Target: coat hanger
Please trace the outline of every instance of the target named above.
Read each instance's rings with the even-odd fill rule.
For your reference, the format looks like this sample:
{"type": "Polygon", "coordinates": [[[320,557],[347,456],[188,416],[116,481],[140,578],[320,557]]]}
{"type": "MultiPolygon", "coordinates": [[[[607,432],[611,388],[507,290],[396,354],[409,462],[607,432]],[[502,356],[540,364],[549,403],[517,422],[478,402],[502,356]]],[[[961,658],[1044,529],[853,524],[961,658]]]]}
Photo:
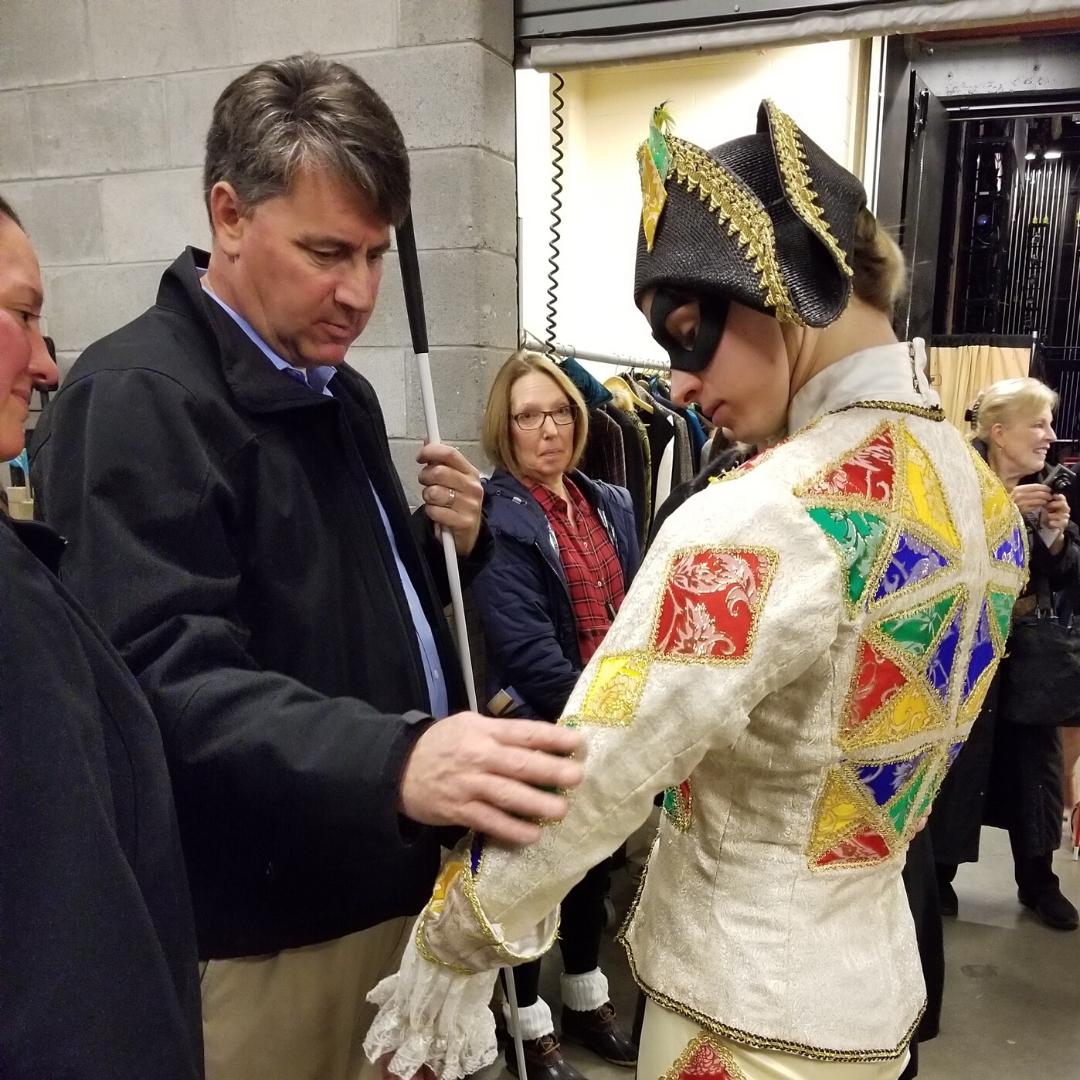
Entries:
{"type": "Polygon", "coordinates": [[[623,411],[632,413],[635,409],[639,409],[648,414],[653,414],[655,410],[651,402],[644,400],[642,396],[626,379],[616,375],[609,378],[603,384],[612,394],[614,404],[623,411]]]}

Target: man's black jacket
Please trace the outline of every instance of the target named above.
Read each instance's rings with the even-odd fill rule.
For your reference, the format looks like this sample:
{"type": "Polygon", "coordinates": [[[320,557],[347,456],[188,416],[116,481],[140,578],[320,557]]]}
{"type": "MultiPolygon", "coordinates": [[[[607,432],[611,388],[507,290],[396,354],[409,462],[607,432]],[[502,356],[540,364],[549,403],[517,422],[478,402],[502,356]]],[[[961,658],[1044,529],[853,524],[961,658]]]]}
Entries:
{"type": "MultiPolygon", "coordinates": [[[[327,398],[275,368],[200,285],[197,270],[208,257],[190,248],[164,274],[155,307],[83,353],[38,426],[31,451],[39,514],[72,538],[62,579],[99,620],[141,683],[158,718],[169,762],[194,900],[200,955],[206,958],[259,954],[331,939],[419,909],[430,892],[439,857],[437,833],[399,820],[398,782],[418,729],[406,714],[429,707],[420,654],[403,589],[370,486],[377,491],[436,636],[453,708],[462,705],[460,674],[439,598],[447,590],[440,548],[425,518],[412,519],[391,460],[380,407],[368,382],[346,366],[337,371],[327,398]]],[[[491,543],[486,529],[463,577],[481,564],[491,543]]]]}
{"type": "Polygon", "coordinates": [[[194,1080],[202,1075],[202,1037],[194,925],[161,738],[145,697],[105,638],[51,572],[63,542],[42,524],[9,522],[0,514],[0,1075],[7,1080],[149,1080],[194,1080]]]}

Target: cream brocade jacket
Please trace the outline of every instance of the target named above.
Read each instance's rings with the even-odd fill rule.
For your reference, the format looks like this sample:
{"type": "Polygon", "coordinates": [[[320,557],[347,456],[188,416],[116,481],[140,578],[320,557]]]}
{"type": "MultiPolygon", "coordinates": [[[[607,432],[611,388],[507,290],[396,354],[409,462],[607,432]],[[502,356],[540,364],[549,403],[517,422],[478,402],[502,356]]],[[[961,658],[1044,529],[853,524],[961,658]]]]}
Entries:
{"type": "Polygon", "coordinates": [[[648,818],[656,793],[666,789],[662,821],[641,889],[621,935],[639,985],[658,1003],[740,1043],[831,1061],[882,1060],[901,1055],[924,1009],[925,993],[901,872],[909,842],[967,736],[1004,648],[1011,610],[1026,577],[1026,539],[1020,516],[997,480],[952,426],[935,417],[936,394],[926,384],[921,342],[871,349],[847,358],[813,378],[792,401],[789,438],[690,500],[665,524],[602,646],[584,671],[561,722],[583,732],[586,776],[563,822],[547,825],[537,845],[513,852],[471,836],[449,857],[399,972],[372,993],[382,1008],[366,1043],[370,1053],[397,1052],[392,1071],[407,1078],[424,1061],[446,1080],[469,1073],[495,1055],[489,1001],[496,966],[541,955],[556,937],[556,905],[578,879],[648,818]]]}

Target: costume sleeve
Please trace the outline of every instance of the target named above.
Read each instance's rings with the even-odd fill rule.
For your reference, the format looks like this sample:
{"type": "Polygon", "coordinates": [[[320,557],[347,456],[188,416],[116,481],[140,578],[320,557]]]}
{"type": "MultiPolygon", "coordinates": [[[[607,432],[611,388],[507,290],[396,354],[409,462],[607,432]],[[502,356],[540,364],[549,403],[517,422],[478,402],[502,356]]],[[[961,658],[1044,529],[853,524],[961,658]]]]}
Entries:
{"type": "Polygon", "coordinates": [[[182,824],[185,828],[248,835],[252,863],[273,861],[282,874],[308,857],[312,839],[332,829],[336,845],[324,845],[328,867],[408,846],[397,815],[397,784],[420,727],[349,697],[329,698],[280,673],[262,669],[248,650],[250,631],[240,590],[242,556],[236,541],[250,525],[233,480],[249,447],[237,448],[230,460],[213,445],[208,419],[187,390],[168,377],[145,370],[102,371],[66,386],[51,405],[41,437],[35,440],[32,469],[43,516],[72,539],[63,561],[62,579],[102,626],[147,694],[161,729],[182,824]]]}
{"type": "Polygon", "coordinates": [[[496,534],[493,557],[472,583],[473,596],[483,625],[485,642],[492,665],[504,683],[513,687],[524,700],[530,713],[544,719],[553,720],[559,717],[581,673],[579,667],[566,656],[558,639],[550,604],[546,578],[550,573],[535,550],[502,534],[496,534]]]}
{"type": "Polygon", "coordinates": [[[749,475],[698,494],[671,517],[644,563],[608,635],[571,695],[561,723],[577,727],[584,736],[585,781],[571,796],[569,813],[561,823],[547,825],[538,844],[511,851],[469,836],[449,858],[433,898],[422,913],[401,972],[378,986],[373,997],[382,1007],[366,1046],[371,1057],[402,1051],[390,1068],[399,1076],[425,1062],[444,1080],[456,1080],[460,1061],[475,1063],[488,1039],[483,1016],[497,966],[531,960],[549,948],[557,929],[556,905],[577,881],[647,818],[657,792],[683,782],[707,753],[725,753],[740,739],[756,706],[828,655],[843,611],[839,561],[803,508],[779,482],[749,475]],[[456,1003],[446,1010],[432,1009],[432,1003],[444,999],[456,1003]],[[464,998],[478,1016],[468,1020],[464,998]]]}

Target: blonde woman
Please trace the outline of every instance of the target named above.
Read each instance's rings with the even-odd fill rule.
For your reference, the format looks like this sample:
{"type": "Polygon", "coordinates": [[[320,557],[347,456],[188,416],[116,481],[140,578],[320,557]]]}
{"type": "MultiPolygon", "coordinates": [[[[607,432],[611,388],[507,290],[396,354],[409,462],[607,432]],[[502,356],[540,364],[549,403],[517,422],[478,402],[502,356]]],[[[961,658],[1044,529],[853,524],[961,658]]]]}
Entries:
{"type": "MultiPolygon", "coordinates": [[[[1062,750],[1057,727],[1015,724],[998,713],[1002,668],[990,689],[967,744],[943,788],[931,825],[943,915],[957,915],[959,901],[953,883],[959,863],[978,861],[980,828],[984,823],[1009,830],[1019,901],[1046,925],[1059,930],[1075,930],[1080,922],[1076,907],[1063,895],[1052,867],[1053,852],[1060,846],[1064,787],[1062,750]]],[[[1016,606],[1016,614],[1031,614],[1041,582],[1052,591],[1075,588],[1080,578],[1080,548],[1066,498],[1044,484],[1047,454],[1055,438],[1052,415],[1058,401],[1056,393],[1035,378],[1016,378],[996,382],[982,394],[975,410],[976,434],[973,445],[999,479],[1026,520],[1032,578],[1016,606]]]]}

